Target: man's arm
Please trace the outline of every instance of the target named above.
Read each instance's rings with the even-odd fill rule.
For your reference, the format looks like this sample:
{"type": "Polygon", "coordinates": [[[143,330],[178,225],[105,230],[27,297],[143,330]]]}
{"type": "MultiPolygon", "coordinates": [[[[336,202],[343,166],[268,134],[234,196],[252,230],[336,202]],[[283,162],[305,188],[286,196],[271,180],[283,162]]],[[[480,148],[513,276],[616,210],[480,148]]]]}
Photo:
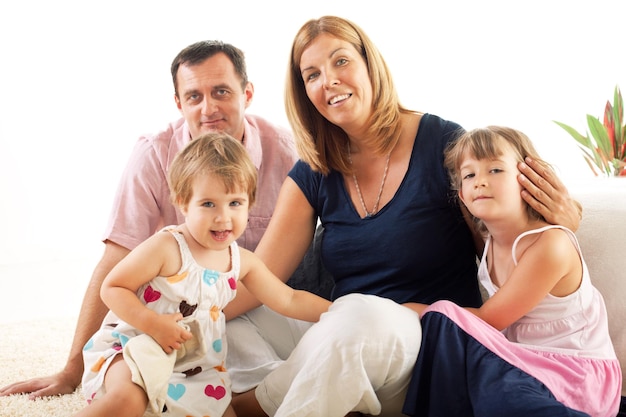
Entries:
{"type": "Polygon", "coordinates": [[[536,161],[530,158],[526,158],[525,162],[518,165],[522,175],[518,177],[519,182],[524,188],[521,193],[523,199],[546,219],[549,223],[562,225],[574,231],[578,229],[582,215],[582,206],[576,200],[572,199],[566,187],[554,173],[536,161]]]}
{"type": "Polygon", "coordinates": [[[36,378],[11,384],[0,389],[0,396],[4,396],[19,393],[30,393],[29,398],[34,399],[39,397],[73,393],[81,382],[84,367],[83,363],[82,350],[85,344],[89,339],[99,328],[108,310],[100,298],[99,292],[104,279],[114,266],[129,253],[128,249],[106,240],[103,256],[95,268],[84,297],[68,359],[63,370],[56,374],[45,377],[36,378]]]}

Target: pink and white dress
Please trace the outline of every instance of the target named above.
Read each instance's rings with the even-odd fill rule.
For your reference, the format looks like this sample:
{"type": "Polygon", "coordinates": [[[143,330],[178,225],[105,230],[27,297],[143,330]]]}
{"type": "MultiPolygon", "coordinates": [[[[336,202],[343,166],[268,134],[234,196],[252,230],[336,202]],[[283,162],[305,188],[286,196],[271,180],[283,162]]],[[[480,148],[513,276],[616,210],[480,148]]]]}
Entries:
{"type": "MultiPolygon", "coordinates": [[[[583,265],[583,277],[579,289],[566,297],[556,297],[549,294],[530,312],[502,332],[497,330],[466,310],[448,301],[440,301],[431,305],[422,315],[422,344],[403,411],[409,416],[529,416],[578,416],[613,417],[618,414],[621,395],[621,370],[609,335],[606,308],[601,293],[593,286],[577,240],[573,232],[563,226],[548,226],[526,232],[517,237],[512,250],[512,256],[516,265],[515,248],[520,239],[528,234],[539,233],[551,228],[559,228],[567,233],[580,254],[583,265]]],[[[488,237],[478,272],[480,281],[490,297],[499,290],[488,275],[486,256],[491,241],[488,237]]]]}

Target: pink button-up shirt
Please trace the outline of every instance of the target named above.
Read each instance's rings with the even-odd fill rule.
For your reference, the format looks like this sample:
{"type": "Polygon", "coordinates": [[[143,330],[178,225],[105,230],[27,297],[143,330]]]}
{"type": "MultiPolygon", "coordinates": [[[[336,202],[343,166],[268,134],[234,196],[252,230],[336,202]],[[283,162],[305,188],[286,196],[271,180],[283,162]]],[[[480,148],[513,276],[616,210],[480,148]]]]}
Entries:
{"type": "MultiPolygon", "coordinates": [[[[103,240],[109,240],[131,250],[164,226],[184,223],[184,217],[170,201],[170,192],[167,182],[167,172],[174,157],[191,139],[187,123],[182,119],[168,125],[167,129],[153,136],[143,136],[139,138],[121,178],[113,204],[108,225],[103,236],[103,240]]],[[[297,159],[297,155],[291,132],[286,129],[272,124],[259,116],[245,115],[244,143],[258,171],[258,183],[256,203],[250,211],[248,228],[237,241],[241,246],[251,250],[255,249],[265,230],[272,215],[281,185],[297,159]]]]}

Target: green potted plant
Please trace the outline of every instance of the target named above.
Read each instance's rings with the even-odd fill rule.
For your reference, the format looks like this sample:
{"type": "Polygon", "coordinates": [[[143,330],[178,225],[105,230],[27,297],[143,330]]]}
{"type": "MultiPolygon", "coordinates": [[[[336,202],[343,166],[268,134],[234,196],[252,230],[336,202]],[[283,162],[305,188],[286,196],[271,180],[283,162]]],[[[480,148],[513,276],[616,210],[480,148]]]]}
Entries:
{"type": "Polygon", "coordinates": [[[626,128],[623,117],[623,102],[620,89],[616,85],[612,104],[609,99],[605,106],[603,122],[591,115],[587,115],[588,132],[584,135],[568,125],[554,120],[554,122],[565,130],[577,141],[578,147],[582,150],[584,159],[596,175],[615,176],[626,176],[626,128]]]}

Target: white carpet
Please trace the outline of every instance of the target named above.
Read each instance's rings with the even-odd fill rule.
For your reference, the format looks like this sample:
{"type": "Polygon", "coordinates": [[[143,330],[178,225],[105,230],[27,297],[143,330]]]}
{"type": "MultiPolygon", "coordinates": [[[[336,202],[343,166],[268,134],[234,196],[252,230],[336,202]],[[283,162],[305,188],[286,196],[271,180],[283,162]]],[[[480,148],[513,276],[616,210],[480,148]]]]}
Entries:
{"type": "MultiPolygon", "coordinates": [[[[0,323],[0,386],[4,386],[14,382],[36,377],[49,375],[56,372],[62,368],[66,361],[73,336],[76,320],[73,318],[29,320],[0,323]]],[[[0,417],[44,417],[70,416],[84,407],[86,403],[79,389],[74,394],[33,400],[29,400],[27,395],[15,395],[7,397],[0,397],[0,417]]]]}

